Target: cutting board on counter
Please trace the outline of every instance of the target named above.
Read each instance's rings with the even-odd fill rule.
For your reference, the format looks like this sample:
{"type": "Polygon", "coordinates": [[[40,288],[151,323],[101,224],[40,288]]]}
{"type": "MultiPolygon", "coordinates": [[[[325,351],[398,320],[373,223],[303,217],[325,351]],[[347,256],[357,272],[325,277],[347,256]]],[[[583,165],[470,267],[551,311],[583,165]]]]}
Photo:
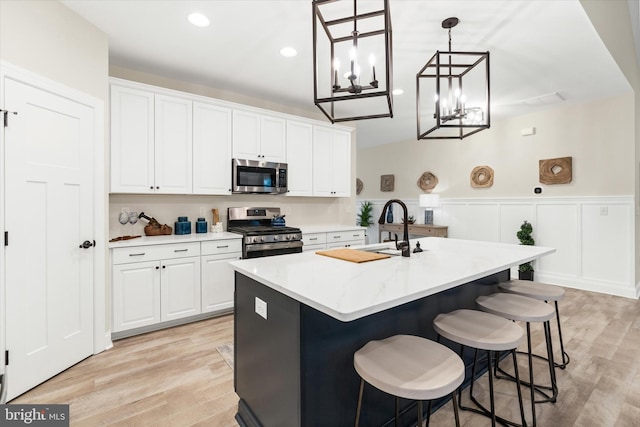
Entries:
{"type": "Polygon", "coordinates": [[[352,262],[357,263],[361,263],[383,259],[392,257],[388,254],[383,254],[358,250],[354,249],[332,249],[334,250],[317,251],[316,254],[330,257],[352,262]]]}

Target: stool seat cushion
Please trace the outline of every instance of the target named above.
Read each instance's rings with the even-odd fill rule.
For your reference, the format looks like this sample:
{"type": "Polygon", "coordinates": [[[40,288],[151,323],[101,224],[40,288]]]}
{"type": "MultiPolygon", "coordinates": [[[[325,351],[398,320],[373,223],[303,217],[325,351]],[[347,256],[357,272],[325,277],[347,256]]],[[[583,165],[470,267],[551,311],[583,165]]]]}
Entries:
{"type": "Polygon", "coordinates": [[[517,348],[524,336],[524,332],[519,325],[503,317],[476,310],[461,309],[445,314],[440,314],[434,319],[433,326],[437,333],[450,340],[463,345],[474,348],[493,351],[505,351],[517,348]]]}
{"type": "Polygon", "coordinates": [[[396,335],[385,339],[369,342],[354,354],[354,366],[360,377],[373,386],[389,394],[403,398],[418,400],[430,400],[445,396],[457,389],[464,380],[465,372],[464,364],[460,357],[450,349],[438,343],[421,337],[406,335],[396,335]]]}
{"type": "Polygon", "coordinates": [[[478,306],[484,311],[507,318],[512,320],[530,322],[545,322],[551,319],[555,312],[553,306],[542,301],[528,297],[509,293],[497,293],[487,296],[481,296],[476,299],[478,306]]]}
{"type": "Polygon", "coordinates": [[[566,291],[561,287],[540,282],[521,280],[515,279],[507,282],[500,283],[499,286],[502,290],[513,293],[545,301],[559,301],[563,299],[566,291]]]}

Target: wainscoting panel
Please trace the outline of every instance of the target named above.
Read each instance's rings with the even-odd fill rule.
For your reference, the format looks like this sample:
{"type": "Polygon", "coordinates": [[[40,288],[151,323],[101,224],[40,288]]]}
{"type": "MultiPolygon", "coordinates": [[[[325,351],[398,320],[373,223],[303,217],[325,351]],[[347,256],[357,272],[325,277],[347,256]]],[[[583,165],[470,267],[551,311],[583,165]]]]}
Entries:
{"type": "MultiPolygon", "coordinates": [[[[440,208],[434,209],[434,224],[447,225],[450,238],[490,241],[519,244],[516,234],[524,220],[531,223],[536,244],[555,248],[556,252],[537,261],[534,266],[536,280],[574,288],[633,298],[640,298],[634,282],[634,205],[633,196],[608,196],[604,197],[581,197],[473,199],[440,199],[440,208]]],[[[418,223],[424,223],[424,208],[418,207],[418,200],[404,200],[410,213],[416,217],[418,223]]],[[[377,224],[373,224],[367,231],[369,243],[378,243],[377,224]]],[[[386,200],[368,200],[374,204],[374,216],[377,221],[386,200]]],[[[394,204],[394,222],[401,223],[401,209],[394,204]]],[[[512,275],[518,274],[512,268],[512,275]]],[[[360,205],[358,200],[357,212],[360,205]]]]}

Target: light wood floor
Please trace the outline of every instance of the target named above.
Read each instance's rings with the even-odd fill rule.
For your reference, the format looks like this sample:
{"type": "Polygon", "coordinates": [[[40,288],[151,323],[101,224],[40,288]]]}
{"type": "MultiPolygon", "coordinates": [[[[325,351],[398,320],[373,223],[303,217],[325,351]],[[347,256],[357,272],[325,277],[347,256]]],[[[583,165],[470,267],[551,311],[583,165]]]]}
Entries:
{"type": "MultiPolygon", "coordinates": [[[[11,402],[16,403],[70,403],[71,426],[237,426],[234,417],[238,398],[233,389],[233,372],[214,348],[233,341],[233,317],[230,315],[117,341],[112,349],[85,360],[11,402]]],[[[566,370],[557,370],[561,396],[556,404],[537,404],[538,426],[561,427],[640,427],[640,301],[568,289],[567,296],[560,304],[563,333],[571,361],[566,370]]],[[[518,420],[514,385],[507,381],[497,381],[498,412],[518,420]]],[[[431,418],[431,426],[453,426],[453,416],[448,403],[431,418]]],[[[460,421],[466,427],[489,426],[490,420],[463,410],[460,421]]],[[[541,328],[534,325],[534,344],[539,354],[543,353],[541,328]]],[[[533,371],[545,380],[543,365],[536,363],[533,371]]],[[[521,373],[526,375],[526,362],[524,358],[519,361],[521,373]]],[[[525,413],[530,421],[529,400],[525,394],[525,413]]],[[[483,385],[479,383],[477,390],[482,393],[483,385]]],[[[345,420],[345,425],[352,425],[351,420],[345,420]]]]}

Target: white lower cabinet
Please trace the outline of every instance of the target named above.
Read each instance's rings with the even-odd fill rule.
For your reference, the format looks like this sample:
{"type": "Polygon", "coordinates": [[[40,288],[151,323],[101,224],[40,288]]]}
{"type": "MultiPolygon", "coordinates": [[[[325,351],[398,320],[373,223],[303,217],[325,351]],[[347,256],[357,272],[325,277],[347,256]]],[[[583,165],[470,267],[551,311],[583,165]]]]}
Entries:
{"type": "Polygon", "coordinates": [[[327,249],[345,247],[356,246],[365,244],[365,230],[347,230],[349,231],[331,232],[327,233],[327,249]]]}
{"type": "Polygon", "coordinates": [[[201,280],[202,297],[201,309],[203,313],[218,311],[231,308],[233,307],[234,292],[234,269],[230,266],[229,261],[237,260],[242,258],[242,244],[240,239],[234,240],[225,240],[202,242],[201,272],[202,282],[201,280]]]}
{"type": "Polygon", "coordinates": [[[112,250],[113,316],[113,332],[119,332],[194,315],[201,313],[200,272],[200,242],[181,243],[118,248],[112,250]]]}
{"type": "Polygon", "coordinates": [[[315,251],[335,248],[357,246],[365,244],[365,229],[360,229],[333,231],[329,228],[327,232],[320,232],[304,233],[302,234],[303,246],[303,251],[315,251]]]}
{"type": "Polygon", "coordinates": [[[126,264],[114,265],[112,270],[113,294],[113,331],[117,332],[125,330],[154,324],[161,321],[160,308],[160,276],[159,272],[160,264],[159,260],[126,264]]]}
{"type": "Polygon", "coordinates": [[[160,283],[161,293],[160,297],[161,315],[161,321],[167,321],[195,315],[201,313],[201,299],[200,284],[201,280],[200,269],[200,257],[194,257],[165,260],[161,261],[161,276],[160,283]]]}

